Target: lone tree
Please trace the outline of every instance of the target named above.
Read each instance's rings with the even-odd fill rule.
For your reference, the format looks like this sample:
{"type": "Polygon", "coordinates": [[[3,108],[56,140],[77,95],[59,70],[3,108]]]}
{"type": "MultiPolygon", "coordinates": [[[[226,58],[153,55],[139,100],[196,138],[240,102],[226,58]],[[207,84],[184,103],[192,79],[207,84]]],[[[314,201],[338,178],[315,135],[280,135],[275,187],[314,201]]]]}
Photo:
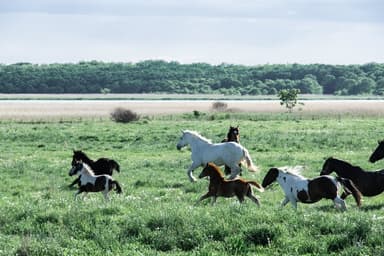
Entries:
{"type": "Polygon", "coordinates": [[[279,97],[280,101],[280,105],[285,105],[285,106],[288,110],[288,112],[292,112],[294,107],[298,104],[304,105],[303,103],[299,103],[298,100],[298,94],[300,93],[300,89],[282,89],[284,90],[280,90],[277,95],[279,97]]]}

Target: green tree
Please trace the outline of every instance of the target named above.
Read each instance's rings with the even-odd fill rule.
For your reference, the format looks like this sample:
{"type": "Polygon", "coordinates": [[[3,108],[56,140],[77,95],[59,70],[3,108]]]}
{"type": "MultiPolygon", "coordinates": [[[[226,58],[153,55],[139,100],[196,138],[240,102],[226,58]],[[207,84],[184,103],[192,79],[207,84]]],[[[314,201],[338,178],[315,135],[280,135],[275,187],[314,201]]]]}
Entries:
{"type": "Polygon", "coordinates": [[[298,89],[282,89],[284,90],[280,90],[277,95],[279,97],[280,101],[280,105],[284,105],[288,110],[288,112],[292,112],[294,107],[298,104],[304,104],[302,103],[298,103],[298,95],[300,92],[300,90],[298,89]]]}

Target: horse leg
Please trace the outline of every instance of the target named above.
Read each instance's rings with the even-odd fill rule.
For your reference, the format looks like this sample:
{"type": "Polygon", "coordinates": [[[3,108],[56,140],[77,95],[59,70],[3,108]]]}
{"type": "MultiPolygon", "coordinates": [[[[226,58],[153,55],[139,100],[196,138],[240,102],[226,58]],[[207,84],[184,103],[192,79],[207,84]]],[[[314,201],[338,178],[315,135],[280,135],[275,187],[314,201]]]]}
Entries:
{"type": "Polygon", "coordinates": [[[217,197],[218,196],[212,196],[211,199],[211,205],[214,205],[216,201],[217,197]]]}
{"type": "Polygon", "coordinates": [[[342,211],[345,211],[347,208],[344,200],[337,196],[336,196],[333,201],[335,205],[335,207],[339,209],[341,208],[342,211]]]}
{"type": "Polygon", "coordinates": [[[192,173],[194,169],[195,169],[200,166],[198,165],[200,164],[197,164],[193,162],[192,164],[187,171],[187,174],[191,182],[195,182],[197,180],[193,175],[192,173]]]}
{"type": "Polygon", "coordinates": [[[341,200],[342,198],[343,200],[348,196],[352,193],[350,193],[345,191],[344,190],[341,196],[341,200]]]}
{"type": "Polygon", "coordinates": [[[80,181],[80,177],[78,177],[67,187],[72,187],[77,183],[80,181]]]}
{"type": "Polygon", "coordinates": [[[281,207],[284,207],[289,201],[288,197],[285,197],[283,201],[281,203],[281,207]]]}
{"type": "Polygon", "coordinates": [[[247,197],[251,199],[254,203],[256,203],[259,208],[260,206],[259,200],[254,196],[254,195],[251,189],[250,188],[247,194],[247,197]]]}
{"type": "Polygon", "coordinates": [[[75,201],[77,201],[78,195],[82,193],[83,192],[80,188],[75,194],[74,197],[75,201]]]}
{"type": "Polygon", "coordinates": [[[211,196],[209,192],[208,191],[205,195],[201,196],[197,202],[194,204],[196,205],[201,201],[210,197],[211,196]]]}
{"type": "Polygon", "coordinates": [[[241,170],[239,166],[237,165],[233,165],[231,168],[231,174],[229,178],[230,179],[235,179],[239,174],[241,170]]]}

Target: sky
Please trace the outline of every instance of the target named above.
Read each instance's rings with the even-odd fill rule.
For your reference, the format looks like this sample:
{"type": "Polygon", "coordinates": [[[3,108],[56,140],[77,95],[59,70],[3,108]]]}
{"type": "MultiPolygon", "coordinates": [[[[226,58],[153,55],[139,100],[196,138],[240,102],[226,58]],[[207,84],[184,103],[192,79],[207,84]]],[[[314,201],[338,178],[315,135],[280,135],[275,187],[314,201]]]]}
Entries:
{"type": "Polygon", "coordinates": [[[245,65],[286,64],[294,63],[305,64],[317,63],[330,64],[361,64],[373,62],[384,63],[384,0],[211,0],[0,0],[0,64],[10,64],[20,62],[29,62],[38,64],[61,63],[76,63],[80,61],[129,62],[134,63],[145,60],[155,60],[176,61],[180,63],[239,64],[245,65]]]}

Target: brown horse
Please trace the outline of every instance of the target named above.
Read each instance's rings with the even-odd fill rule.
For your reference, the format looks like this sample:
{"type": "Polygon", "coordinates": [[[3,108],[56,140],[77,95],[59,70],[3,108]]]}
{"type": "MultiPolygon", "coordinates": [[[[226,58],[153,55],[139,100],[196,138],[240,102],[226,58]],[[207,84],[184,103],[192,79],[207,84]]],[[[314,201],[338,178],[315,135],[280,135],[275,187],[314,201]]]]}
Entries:
{"type": "MultiPolygon", "coordinates": [[[[239,126],[235,127],[234,126],[230,126],[229,130],[227,134],[227,137],[221,141],[222,143],[227,142],[233,142],[240,143],[240,137],[239,130],[239,126]]],[[[224,171],[225,175],[229,175],[231,172],[231,171],[230,167],[225,165],[225,167],[224,171]]]]}
{"type": "Polygon", "coordinates": [[[199,178],[208,177],[210,181],[208,191],[205,195],[201,196],[198,202],[199,202],[207,198],[212,197],[211,203],[214,204],[218,196],[227,197],[231,197],[236,196],[241,203],[244,201],[244,197],[246,196],[259,206],[260,205],[258,200],[253,194],[251,185],[255,186],[260,191],[264,190],[262,186],[255,181],[249,181],[239,178],[232,180],[226,180],[220,169],[212,163],[208,163],[203,170],[199,176],[199,178]]]}

